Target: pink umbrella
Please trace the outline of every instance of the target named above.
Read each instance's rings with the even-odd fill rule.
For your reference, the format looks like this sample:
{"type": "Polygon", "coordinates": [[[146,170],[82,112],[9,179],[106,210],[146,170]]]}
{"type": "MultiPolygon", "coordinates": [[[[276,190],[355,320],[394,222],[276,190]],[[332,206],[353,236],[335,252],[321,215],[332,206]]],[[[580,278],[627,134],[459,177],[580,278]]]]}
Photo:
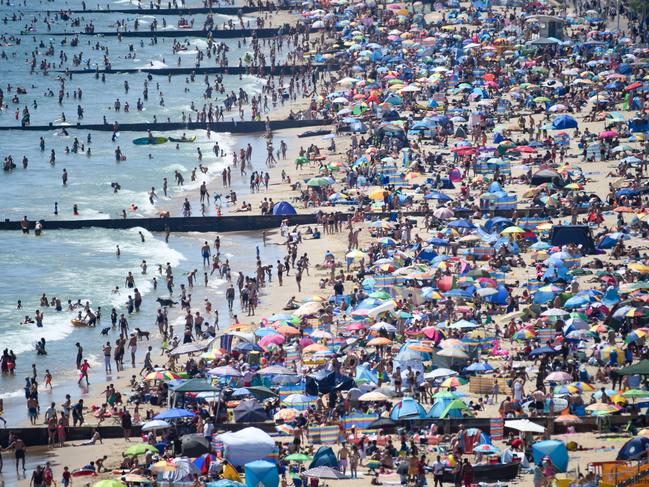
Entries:
{"type": "Polygon", "coordinates": [[[572,376],[569,374],[565,372],[553,372],[546,376],[544,380],[547,382],[568,382],[572,381],[572,376]]]}
{"type": "Polygon", "coordinates": [[[305,347],[314,343],[310,338],[306,337],[300,339],[299,343],[301,347],[305,347]]]}
{"type": "Polygon", "coordinates": [[[282,335],[278,334],[276,335],[268,335],[260,339],[260,341],[258,342],[260,346],[265,347],[270,344],[272,344],[279,345],[284,343],[286,338],[282,335]]]}
{"type": "Polygon", "coordinates": [[[367,325],[363,323],[354,323],[347,326],[347,330],[352,331],[359,331],[364,329],[367,328],[367,325]]]}
{"type": "Polygon", "coordinates": [[[608,131],[604,131],[599,134],[599,138],[603,138],[601,139],[608,138],[614,138],[619,136],[618,132],[614,130],[606,130],[608,131]]]}

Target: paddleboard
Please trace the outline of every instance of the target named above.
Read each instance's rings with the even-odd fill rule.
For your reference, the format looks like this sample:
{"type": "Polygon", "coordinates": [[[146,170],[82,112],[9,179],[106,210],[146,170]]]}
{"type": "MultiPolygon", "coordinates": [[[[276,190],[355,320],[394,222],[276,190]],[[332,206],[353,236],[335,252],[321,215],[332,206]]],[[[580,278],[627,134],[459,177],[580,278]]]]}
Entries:
{"type": "Polygon", "coordinates": [[[171,142],[178,143],[191,143],[195,142],[196,138],[196,136],[191,136],[193,137],[186,137],[185,139],[179,138],[171,137],[170,136],[168,140],[171,142]]]}
{"type": "Polygon", "coordinates": [[[147,138],[149,137],[144,137],[133,139],[133,143],[136,145],[157,145],[162,144],[167,142],[169,140],[165,137],[159,137],[161,136],[157,137],[153,137],[152,139],[147,138]]]}

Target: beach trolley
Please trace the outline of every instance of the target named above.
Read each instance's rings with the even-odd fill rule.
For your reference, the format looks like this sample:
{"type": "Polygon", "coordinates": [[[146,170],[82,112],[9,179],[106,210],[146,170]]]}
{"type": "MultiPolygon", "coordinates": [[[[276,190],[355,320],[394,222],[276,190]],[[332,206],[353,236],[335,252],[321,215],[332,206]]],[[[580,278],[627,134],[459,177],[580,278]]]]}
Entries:
{"type": "Polygon", "coordinates": [[[646,460],[633,462],[621,460],[612,461],[594,462],[588,464],[589,469],[592,468],[595,474],[600,480],[599,487],[612,487],[623,484],[626,487],[646,487],[649,483],[649,464],[646,460]]]}

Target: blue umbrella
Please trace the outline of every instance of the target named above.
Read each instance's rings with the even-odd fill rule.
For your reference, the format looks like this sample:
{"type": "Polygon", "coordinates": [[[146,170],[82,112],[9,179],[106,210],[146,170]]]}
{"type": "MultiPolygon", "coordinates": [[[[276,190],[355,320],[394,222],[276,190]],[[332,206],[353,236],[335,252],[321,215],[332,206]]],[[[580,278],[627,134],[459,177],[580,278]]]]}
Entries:
{"type": "Polygon", "coordinates": [[[528,354],[531,356],[541,355],[546,354],[554,354],[558,352],[552,348],[548,346],[544,346],[533,350],[528,354]]]}
{"type": "Polygon", "coordinates": [[[474,224],[469,221],[465,219],[459,219],[449,223],[448,226],[454,228],[460,228],[473,229],[477,227],[474,224]]]}
{"type": "Polygon", "coordinates": [[[492,371],[493,367],[487,363],[477,362],[479,363],[474,363],[470,365],[464,369],[465,371],[474,372],[483,372],[492,371]]]}
{"type": "Polygon", "coordinates": [[[194,413],[185,409],[177,408],[171,408],[156,415],[153,419],[159,419],[163,420],[172,419],[177,419],[190,417],[194,417],[195,415],[194,413]]]}

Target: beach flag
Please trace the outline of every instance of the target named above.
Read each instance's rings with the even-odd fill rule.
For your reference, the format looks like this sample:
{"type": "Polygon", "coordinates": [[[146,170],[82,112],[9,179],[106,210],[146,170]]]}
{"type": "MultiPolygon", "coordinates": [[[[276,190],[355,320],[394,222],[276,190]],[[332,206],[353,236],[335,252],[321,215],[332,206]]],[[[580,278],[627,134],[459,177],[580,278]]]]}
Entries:
{"type": "Polygon", "coordinates": [[[353,427],[358,431],[363,429],[367,429],[369,425],[377,419],[378,419],[378,414],[372,414],[354,413],[343,418],[343,423],[345,430],[349,430],[353,427]]]}
{"type": "Polygon", "coordinates": [[[490,436],[493,441],[499,441],[503,439],[504,429],[504,419],[500,418],[490,418],[490,436]]]}

